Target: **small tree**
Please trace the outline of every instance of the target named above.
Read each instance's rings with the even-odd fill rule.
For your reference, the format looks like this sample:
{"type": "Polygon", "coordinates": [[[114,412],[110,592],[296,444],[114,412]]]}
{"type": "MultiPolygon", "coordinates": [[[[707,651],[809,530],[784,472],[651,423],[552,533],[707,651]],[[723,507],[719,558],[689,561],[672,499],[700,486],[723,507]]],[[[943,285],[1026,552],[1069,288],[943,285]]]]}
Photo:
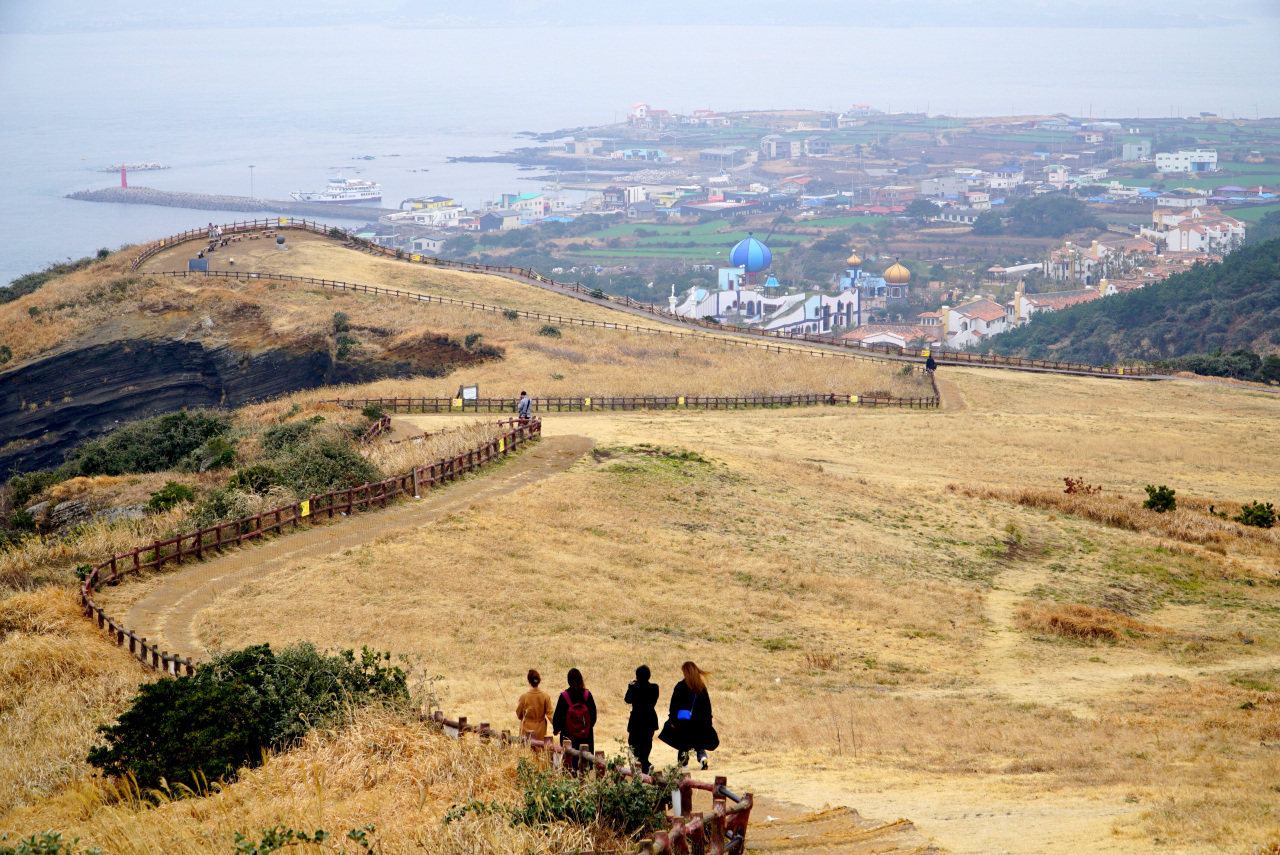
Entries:
{"type": "Polygon", "coordinates": [[[1241,524],[1268,529],[1274,526],[1276,519],[1275,512],[1271,503],[1264,504],[1255,502],[1250,504],[1243,505],[1240,512],[1234,519],[1241,524]]]}
{"type": "Polygon", "coordinates": [[[1159,513],[1163,513],[1176,510],[1176,491],[1163,485],[1159,486],[1148,485],[1144,488],[1148,495],[1148,499],[1143,503],[1143,507],[1159,513]]]}
{"type": "Polygon", "coordinates": [[[181,503],[195,502],[195,494],[192,488],[176,482],[168,481],[160,490],[152,493],[146,507],[148,511],[155,513],[167,511],[181,503]]]}

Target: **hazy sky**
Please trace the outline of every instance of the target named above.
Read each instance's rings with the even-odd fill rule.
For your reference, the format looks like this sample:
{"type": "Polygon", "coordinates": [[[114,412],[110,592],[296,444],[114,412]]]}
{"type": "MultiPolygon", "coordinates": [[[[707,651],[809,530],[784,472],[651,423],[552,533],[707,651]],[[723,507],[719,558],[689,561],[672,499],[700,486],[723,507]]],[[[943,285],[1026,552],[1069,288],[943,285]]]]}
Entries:
{"type": "Polygon", "coordinates": [[[289,26],[348,23],[378,23],[403,26],[505,27],[513,25],[716,24],[796,26],[939,27],[1080,27],[1156,29],[1171,27],[1247,26],[1249,19],[1280,19],[1280,3],[1275,0],[1161,0],[1084,0],[1075,3],[1046,0],[807,0],[803,3],[781,3],[776,0],[655,0],[628,3],[605,0],[277,0],[216,0],[38,0],[0,0],[0,32],[39,32],[217,26],[289,26]]]}

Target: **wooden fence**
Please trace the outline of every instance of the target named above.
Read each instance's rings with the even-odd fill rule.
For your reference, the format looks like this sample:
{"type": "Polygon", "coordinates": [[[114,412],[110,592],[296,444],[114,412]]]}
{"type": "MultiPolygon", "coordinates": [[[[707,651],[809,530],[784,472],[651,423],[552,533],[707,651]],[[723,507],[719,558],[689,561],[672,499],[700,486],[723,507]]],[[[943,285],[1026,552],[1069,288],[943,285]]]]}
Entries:
{"type": "Polygon", "coordinates": [[[100,586],[116,582],[126,573],[161,568],[170,563],[180,565],[186,560],[202,561],[207,553],[221,553],[225,547],[238,546],[272,532],[279,534],[321,517],[332,520],[336,514],[345,516],[377,506],[386,508],[387,502],[401,496],[419,496],[422,489],[453,480],[541,435],[541,420],[500,422],[509,429],[501,436],[457,456],[378,482],[318,495],[248,517],[217,524],[120,554],[92,567],[80,589],[83,613],[114,637],[118,646],[128,645],[131,654],[151,668],[172,675],[194,673],[195,663],[188,657],[161,650],[107,615],[91,597],[100,586]]]}
{"type": "MultiPolygon", "coordinates": [[[[888,406],[911,408],[936,408],[941,404],[935,385],[933,396],[904,398],[889,396],[827,393],[771,396],[687,396],[531,398],[533,412],[573,412],[699,408],[704,409],[727,409],[827,405],[888,406]]],[[[373,406],[386,412],[399,413],[496,413],[515,412],[519,401],[509,398],[480,398],[476,399],[408,397],[403,398],[330,399],[319,401],[357,409],[373,406]]]]}
{"type": "MultiPolygon", "coordinates": [[[[625,766],[617,768],[623,775],[651,785],[671,788],[673,801],[669,830],[655,833],[653,838],[640,841],[635,852],[650,855],[662,853],[712,853],[716,855],[740,855],[745,852],[745,838],[753,803],[753,794],[736,795],[727,789],[727,778],[718,775],[711,784],[694,780],[688,774],[670,782],[625,766]],[[693,791],[710,792],[713,800],[711,812],[695,813],[692,809],[693,791]]],[[[439,710],[428,720],[454,738],[461,738],[464,734],[473,733],[486,740],[495,739],[509,743],[527,745],[535,751],[548,751],[558,765],[566,758],[572,758],[601,772],[609,769],[604,751],[592,753],[559,743],[552,736],[540,740],[529,733],[513,735],[508,731],[494,731],[488,723],[469,725],[465,716],[450,721],[439,710]]]]}
{"type": "MultiPolygon", "coordinates": [[[[224,235],[268,229],[300,229],[323,235],[343,234],[349,245],[367,252],[409,262],[512,277],[605,303],[611,303],[651,314],[667,322],[700,327],[744,336],[810,343],[851,353],[860,352],[921,362],[930,356],[939,364],[1010,368],[1047,372],[1130,378],[1153,376],[1150,365],[1098,366],[1081,363],[914,347],[904,347],[883,343],[870,345],[816,333],[795,333],[729,325],[677,316],[659,305],[637,301],[625,296],[610,296],[597,289],[587,289],[578,282],[563,283],[542,275],[531,268],[454,261],[389,249],[312,221],[287,217],[239,222],[222,225],[224,235]]],[[[146,245],[131,263],[130,271],[135,271],[145,260],[178,243],[207,237],[207,228],[192,230],[146,245]]],[[[368,293],[392,293],[386,289],[357,288],[368,293]]],[[[299,280],[303,277],[265,276],[260,278],[299,280]]],[[[438,302],[466,302],[434,298],[438,302]]],[[[602,326],[629,327],[594,322],[602,326]]],[[[561,323],[576,323],[570,319],[561,319],[561,323]]]]}

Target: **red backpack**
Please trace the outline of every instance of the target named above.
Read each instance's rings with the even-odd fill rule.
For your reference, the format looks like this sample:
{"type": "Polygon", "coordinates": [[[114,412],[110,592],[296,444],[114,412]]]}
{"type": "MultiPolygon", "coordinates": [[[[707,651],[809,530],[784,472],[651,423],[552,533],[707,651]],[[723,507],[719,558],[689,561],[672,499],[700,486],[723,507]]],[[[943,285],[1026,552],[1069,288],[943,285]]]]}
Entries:
{"type": "Polygon", "coordinates": [[[567,690],[563,692],[562,696],[568,705],[565,718],[564,735],[574,740],[583,740],[589,738],[591,733],[591,721],[590,710],[585,701],[590,697],[590,691],[583,689],[583,701],[574,701],[567,690]]]}

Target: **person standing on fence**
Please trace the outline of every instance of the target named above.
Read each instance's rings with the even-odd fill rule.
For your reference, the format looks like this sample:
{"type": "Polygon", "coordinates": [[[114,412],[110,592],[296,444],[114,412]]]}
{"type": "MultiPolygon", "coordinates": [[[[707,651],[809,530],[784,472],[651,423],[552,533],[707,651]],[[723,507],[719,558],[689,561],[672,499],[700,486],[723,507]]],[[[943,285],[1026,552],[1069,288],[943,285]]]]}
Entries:
{"type": "Polygon", "coordinates": [[[539,688],[541,677],[537,670],[529,669],[527,679],[530,689],[519,698],[516,714],[521,723],[521,735],[530,735],[538,739],[545,739],[547,732],[548,718],[551,712],[551,702],[549,696],[539,688]]]}
{"type": "Polygon", "coordinates": [[[669,717],[659,737],[663,741],[678,751],[681,767],[687,765],[690,753],[695,752],[703,770],[710,768],[706,753],[719,747],[719,739],[712,722],[712,708],[705,679],[708,674],[690,660],[682,664],[684,679],[673,687],[669,710],[669,717]]]}
{"type": "Polygon", "coordinates": [[[532,402],[527,392],[522,390],[520,399],[518,405],[518,416],[521,421],[528,421],[531,417],[532,402]]]}
{"type": "MultiPolygon", "coordinates": [[[[594,699],[586,688],[582,674],[576,667],[567,673],[568,688],[560,694],[553,717],[552,726],[553,732],[561,737],[562,743],[568,741],[572,748],[594,753],[594,726],[597,720],[597,712],[594,699]]],[[[580,767],[578,758],[566,757],[566,767],[576,774],[580,767]]]]}
{"type": "Polygon", "coordinates": [[[936,370],[937,364],[931,353],[927,358],[925,364],[926,370],[932,373],[936,370]]]}
{"type": "Polygon", "coordinates": [[[642,772],[648,773],[653,769],[649,759],[652,748],[653,736],[659,726],[656,711],[656,705],[659,698],[660,688],[650,681],[651,672],[647,666],[641,665],[636,670],[636,679],[629,684],[623,701],[632,706],[628,722],[628,741],[642,772]]]}

